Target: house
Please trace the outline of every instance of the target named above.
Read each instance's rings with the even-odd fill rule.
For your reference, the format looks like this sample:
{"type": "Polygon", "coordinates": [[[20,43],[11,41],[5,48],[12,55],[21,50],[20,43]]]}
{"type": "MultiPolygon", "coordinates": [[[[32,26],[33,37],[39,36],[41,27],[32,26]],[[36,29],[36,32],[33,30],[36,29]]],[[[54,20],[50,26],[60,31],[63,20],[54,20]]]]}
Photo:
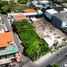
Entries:
{"type": "Polygon", "coordinates": [[[67,29],[67,12],[63,12],[61,13],[57,13],[52,16],[52,22],[51,23],[56,27],[60,29],[62,28],[67,29]]]}
{"type": "Polygon", "coordinates": [[[31,8],[23,10],[24,13],[32,13],[36,12],[36,10],[32,8],[30,9],[31,8]]]}
{"type": "Polygon", "coordinates": [[[15,56],[18,51],[18,49],[16,45],[13,37],[13,33],[11,32],[7,32],[5,33],[0,33],[0,65],[5,64],[11,63],[12,61],[16,59],[16,56],[15,56]]]}

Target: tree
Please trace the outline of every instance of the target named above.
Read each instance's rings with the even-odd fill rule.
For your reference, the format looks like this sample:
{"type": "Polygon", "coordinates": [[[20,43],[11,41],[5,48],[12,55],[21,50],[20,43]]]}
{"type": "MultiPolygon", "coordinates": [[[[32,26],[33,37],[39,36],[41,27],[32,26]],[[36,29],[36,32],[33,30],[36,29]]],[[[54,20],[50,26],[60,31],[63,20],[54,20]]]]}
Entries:
{"type": "Polygon", "coordinates": [[[12,8],[10,3],[9,3],[5,1],[0,1],[0,12],[4,14],[5,14],[11,11],[11,7],[12,8]]]}
{"type": "Polygon", "coordinates": [[[43,13],[45,12],[45,8],[43,8],[41,9],[43,13]]]}
{"type": "Polygon", "coordinates": [[[24,4],[28,2],[28,0],[19,0],[17,1],[21,4],[24,4]]]}

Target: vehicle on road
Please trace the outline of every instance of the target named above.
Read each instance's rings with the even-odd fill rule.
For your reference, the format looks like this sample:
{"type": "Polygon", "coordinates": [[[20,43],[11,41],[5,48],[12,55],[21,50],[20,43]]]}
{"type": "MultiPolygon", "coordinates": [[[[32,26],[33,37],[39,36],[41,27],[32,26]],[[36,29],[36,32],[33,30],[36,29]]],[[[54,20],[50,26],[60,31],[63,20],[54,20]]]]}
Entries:
{"type": "Polygon", "coordinates": [[[63,67],[67,67],[67,63],[66,62],[63,66],[63,67]]]}

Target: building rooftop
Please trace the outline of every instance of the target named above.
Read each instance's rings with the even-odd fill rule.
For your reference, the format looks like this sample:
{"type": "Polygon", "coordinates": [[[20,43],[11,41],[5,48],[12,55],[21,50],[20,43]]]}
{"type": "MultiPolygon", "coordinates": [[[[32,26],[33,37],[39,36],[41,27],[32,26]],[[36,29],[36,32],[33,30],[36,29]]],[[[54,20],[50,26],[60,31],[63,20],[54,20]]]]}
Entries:
{"type": "Polygon", "coordinates": [[[13,37],[13,33],[11,32],[7,32],[9,33],[0,33],[0,48],[8,46],[9,41],[10,42],[13,42],[14,41],[13,37]]]}
{"type": "Polygon", "coordinates": [[[57,13],[61,12],[59,13],[66,12],[67,12],[67,8],[59,7],[54,7],[53,9],[49,9],[45,11],[47,12],[53,15],[53,14],[57,13]]]}
{"type": "Polygon", "coordinates": [[[11,45],[7,46],[4,50],[0,50],[0,56],[9,54],[16,53],[18,51],[16,47],[17,46],[11,45]]]}
{"type": "Polygon", "coordinates": [[[27,17],[23,15],[14,15],[14,19],[17,20],[22,20],[27,19],[27,17]]]}
{"type": "Polygon", "coordinates": [[[25,13],[31,13],[36,12],[36,10],[31,8],[32,9],[26,9],[22,11],[25,13]]]}
{"type": "Polygon", "coordinates": [[[63,13],[54,14],[54,16],[56,16],[58,18],[62,21],[67,21],[67,12],[61,12],[63,13]]]}
{"type": "Polygon", "coordinates": [[[47,12],[53,15],[53,14],[58,13],[56,10],[52,9],[49,9],[45,11],[47,12]]]}

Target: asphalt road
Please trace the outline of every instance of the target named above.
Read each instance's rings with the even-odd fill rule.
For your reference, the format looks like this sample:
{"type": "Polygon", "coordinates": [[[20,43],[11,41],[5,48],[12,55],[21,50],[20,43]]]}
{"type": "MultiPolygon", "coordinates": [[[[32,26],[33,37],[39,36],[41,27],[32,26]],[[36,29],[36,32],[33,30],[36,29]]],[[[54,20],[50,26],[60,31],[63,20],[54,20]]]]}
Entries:
{"type": "Polygon", "coordinates": [[[61,67],[66,63],[67,65],[67,56],[64,56],[63,58],[56,62],[57,65],[58,63],[60,67],[61,67]]]}
{"type": "MultiPolygon", "coordinates": [[[[46,67],[46,65],[58,62],[58,60],[60,64],[60,61],[59,60],[63,58],[63,57],[67,52],[67,47],[63,48],[62,50],[57,52],[53,54],[47,59],[43,61],[43,62],[38,65],[35,64],[29,61],[26,65],[22,66],[25,67],[46,67]],[[57,54],[58,54],[58,55],[57,56],[57,54]]],[[[17,38],[16,34],[14,34],[14,37],[19,50],[21,53],[23,50],[23,48],[20,43],[18,39],[17,38]]],[[[9,30],[10,31],[12,31],[12,28],[7,19],[4,15],[2,15],[3,21],[4,19],[5,24],[9,30]]]]}

